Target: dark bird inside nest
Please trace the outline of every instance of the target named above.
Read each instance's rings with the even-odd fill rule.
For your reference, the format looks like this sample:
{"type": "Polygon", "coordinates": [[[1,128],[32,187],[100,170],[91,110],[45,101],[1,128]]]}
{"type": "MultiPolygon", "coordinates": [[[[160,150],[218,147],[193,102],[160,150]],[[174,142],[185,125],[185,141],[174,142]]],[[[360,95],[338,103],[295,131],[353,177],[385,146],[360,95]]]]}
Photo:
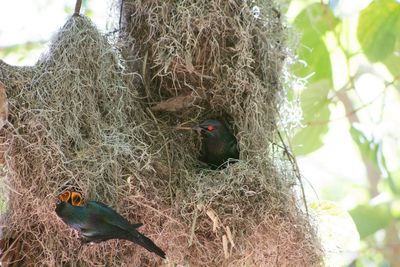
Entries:
{"type": "Polygon", "coordinates": [[[122,239],[131,241],[139,245],[165,259],[165,252],[152,241],[137,230],[137,229],[144,224],[140,223],[132,224],[114,210],[103,203],[96,201],[89,201],[83,205],[83,199],[80,193],[74,192],[64,193],[59,196],[59,201],[56,206],[55,212],[66,224],[80,232],[82,243],[88,243],[92,242],[97,243],[111,239],[122,239]]]}
{"type": "Polygon", "coordinates": [[[200,155],[199,159],[203,162],[207,163],[211,169],[221,169],[226,167],[229,163],[233,163],[238,161],[239,157],[239,150],[238,143],[236,138],[230,129],[223,123],[218,120],[213,119],[209,119],[201,123],[192,127],[192,129],[201,132],[202,141],[200,155]]]}

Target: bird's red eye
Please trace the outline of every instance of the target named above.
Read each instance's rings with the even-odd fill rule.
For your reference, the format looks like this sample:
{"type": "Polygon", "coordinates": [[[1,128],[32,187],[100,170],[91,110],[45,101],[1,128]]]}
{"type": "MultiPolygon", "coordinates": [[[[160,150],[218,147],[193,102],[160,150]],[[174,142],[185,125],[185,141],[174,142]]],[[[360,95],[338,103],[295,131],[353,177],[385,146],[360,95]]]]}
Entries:
{"type": "Polygon", "coordinates": [[[213,125],[208,125],[207,129],[208,131],[212,131],[216,129],[215,128],[213,125]]]}

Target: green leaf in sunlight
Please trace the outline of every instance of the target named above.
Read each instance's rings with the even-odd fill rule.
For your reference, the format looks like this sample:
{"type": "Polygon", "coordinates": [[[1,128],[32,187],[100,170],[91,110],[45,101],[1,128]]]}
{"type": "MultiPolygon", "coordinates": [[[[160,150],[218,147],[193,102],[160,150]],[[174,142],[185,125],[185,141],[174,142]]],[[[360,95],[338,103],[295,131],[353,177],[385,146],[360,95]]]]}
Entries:
{"type": "Polygon", "coordinates": [[[22,61],[30,55],[31,55],[32,51],[39,50],[43,49],[45,43],[41,42],[28,42],[26,43],[13,45],[11,46],[0,48],[0,58],[4,59],[5,58],[9,56],[13,56],[17,58],[19,60],[17,61],[22,61]]]}
{"type": "Polygon", "coordinates": [[[373,62],[382,61],[391,55],[393,55],[396,42],[400,37],[400,4],[393,0],[375,0],[365,9],[361,13],[358,24],[357,36],[363,50],[369,60],[373,62]]]}
{"type": "Polygon", "coordinates": [[[353,140],[357,145],[358,148],[360,152],[363,157],[371,160],[376,162],[376,156],[377,144],[374,140],[372,136],[369,136],[365,133],[362,130],[358,124],[353,124],[350,128],[350,133],[353,140]]]}
{"type": "Polygon", "coordinates": [[[292,144],[295,155],[304,155],[315,151],[323,145],[323,138],[329,129],[328,123],[330,116],[330,112],[329,107],[330,101],[328,98],[329,89],[330,89],[328,81],[324,80],[312,84],[301,93],[301,104],[303,112],[303,123],[306,127],[299,130],[292,140],[292,144]]]}
{"type": "Polygon", "coordinates": [[[400,76],[400,38],[397,38],[396,44],[394,48],[394,51],[393,56],[390,56],[385,59],[382,63],[386,66],[388,70],[392,73],[393,77],[397,77],[400,76]]]}
{"type": "Polygon", "coordinates": [[[323,39],[326,32],[334,29],[339,21],[337,18],[335,18],[330,10],[327,6],[317,3],[308,6],[295,18],[294,23],[295,26],[302,31],[301,43],[298,52],[299,58],[305,62],[304,66],[297,66],[294,70],[297,75],[301,77],[307,77],[312,75],[309,81],[310,83],[321,80],[328,80],[330,88],[332,88],[332,71],[330,58],[328,50],[323,39]]]}
{"type": "Polygon", "coordinates": [[[44,45],[40,42],[26,42],[28,43],[18,44],[14,45],[2,48],[2,49],[4,52],[4,56],[8,56],[10,54],[19,54],[26,53],[33,49],[40,48],[44,45]]]}
{"type": "Polygon", "coordinates": [[[319,36],[321,36],[327,32],[333,30],[336,26],[339,21],[338,19],[334,17],[327,5],[322,5],[319,3],[313,3],[308,6],[296,17],[294,22],[297,27],[302,30],[305,35],[313,34],[319,36]]]}
{"type": "Polygon", "coordinates": [[[73,6],[67,5],[64,6],[64,11],[65,13],[71,15],[69,14],[73,14],[74,10],[72,7],[73,6]]]}
{"type": "Polygon", "coordinates": [[[380,173],[382,178],[387,179],[390,189],[394,194],[398,194],[399,192],[391,174],[388,170],[386,162],[382,149],[382,140],[377,140],[371,135],[366,134],[361,128],[358,124],[353,124],[350,129],[350,133],[353,140],[356,144],[363,158],[368,159],[380,173]]]}
{"type": "Polygon", "coordinates": [[[391,213],[393,217],[398,218],[400,217],[400,199],[393,199],[391,202],[391,213]]]}
{"type": "Polygon", "coordinates": [[[302,35],[301,44],[298,50],[299,59],[304,61],[304,65],[299,65],[293,69],[295,74],[301,77],[308,77],[309,87],[301,93],[301,103],[304,117],[303,122],[304,128],[299,131],[294,137],[292,142],[295,155],[304,155],[312,152],[323,146],[323,137],[329,131],[328,122],[330,116],[328,94],[333,86],[332,77],[332,70],[330,56],[324,40],[325,33],[334,29],[339,21],[332,14],[328,7],[319,3],[315,3],[308,6],[297,16],[294,22],[295,26],[302,31],[302,35]]]}
{"type": "Polygon", "coordinates": [[[361,239],[363,239],[375,233],[375,232],[388,226],[391,220],[391,215],[387,204],[383,203],[384,204],[374,205],[362,204],[357,206],[353,209],[349,211],[349,212],[353,219],[356,225],[358,231],[360,235],[361,239]]]}
{"type": "MultiPolygon", "coordinates": [[[[389,180],[386,179],[380,182],[381,190],[381,191],[392,192],[394,191],[392,189],[393,187],[397,189],[400,188],[400,169],[396,169],[398,170],[393,170],[389,172],[389,175],[391,179],[389,180]]],[[[400,198],[397,197],[400,195],[400,191],[399,193],[398,191],[395,198],[399,201],[400,204],[400,198]]],[[[400,205],[397,206],[400,207],[400,205]]],[[[400,208],[399,211],[400,213],[400,208]]]]}

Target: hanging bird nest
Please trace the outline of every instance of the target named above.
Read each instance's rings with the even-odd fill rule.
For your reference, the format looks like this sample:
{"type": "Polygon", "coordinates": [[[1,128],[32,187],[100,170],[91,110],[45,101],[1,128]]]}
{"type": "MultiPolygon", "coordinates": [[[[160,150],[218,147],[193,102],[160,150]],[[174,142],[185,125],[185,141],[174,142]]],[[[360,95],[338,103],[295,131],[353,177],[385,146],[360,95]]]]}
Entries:
{"type": "Polygon", "coordinates": [[[123,54],[131,71],[138,71],[143,78],[143,85],[139,90],[139,94],[147,104],[159,126],[158,136],[149,148],[166,153],[159,156],[169,182],[171,201],[181,211],[180,215],[190,230],[187,243],[169,248],[169,254],[174,256],[174,262],[208,266],[234,265],[277,266],[311,266],[320,264],[321,256],[319,246],[307,217],[300,209],[302,201],[297,198],[295,193],[298,183],[294,163],[286,157],[288,152],[278,137],[278,111],[284,100],[283,75],[282,68],[288,51],[285,45],[285,31],[278,9],[273,1],[220,1],[216,0],[144,1],[124,0],[122,22],[125,34],[122,39],[123,54]],[[191,135],[178,130],[172,131],[170,125],[190,125],[208,118],[218,118],[231,124],[239,140],[241,162],[221,171],[206,171],[195,167],[198,145],[191,135]],[[160,147],[166,143],[168,147],[160,147]]]}
{"type": "MultiPolygon", "coordinates": [[[[9,76],[5,65],[2,66],[1,79],[6,83],[10,110],[10,125],[6,130],[6,137],[8,148],[5,155],[8,171],[6,183],[9,190],[7,212],[3,218],[3,238],[12,238],[16,244],[20,243],[20,255],[25,264],[54,266],[69,265],[74,262],[81,266],[101,265],[111,260],[117,264],[128,262],[122,255],[141,255],[142,251],[136,253],[137,247],[123,242],[109,242],[92,247],[80,247],[76,234],[60,221],[54,211],[57,195],[67,188],[78,188],[87,198],[100,200],[116,208],[134,222],[140,220],[140,214],[134,214],[125,201],[131,199],[144,205],[153,206],[153,201],[157,202],[158,195],[156,189],[151,191],[152,198],[142,200],[140,193],[152,187],[156,181],[146,180],[152,170],[149,166],[151,158],[146,141],[148,135],[143,125],[150,120],[141,111],[137,95],[133,88],[128,88],[126,80],[132,79],[133,74],[123,74],[122,66],[116,52],[108,42],[88,19],[74,15],[66,24],[52,41],[48,51],[33,68],[16,70],[19,75],[9,76]]],[[[149,235],[157,242],[161,227],[157,226],[149,235]]],[[[145,233],[148,226],[151,222],[142,228],[145,233]]],[[[139,211],[143,206],[135,205],[139,211]]]]}
{"type": "Polygon", "coordinates": [[[143,266],[163,263],[160,258],[127,241],[113,240],[90,246],[80,246],[75,232],[61,221],[54,212],[57,195],[65,188],[78,188],[87,199],[99,200],[114,208],[132,222],[143,222],[142,232],[166,252],[168,258],[164,265],[217,266],[315,266],[321,264],[320,248],[308,218],[300,208],[302,204],[295,192],[299,186],[294,166],[285,156],[286,150],[277,141],[278,108],[282,101],[282,67],[286,54],[284,45],[285,31],[274,3],[266,0],[259,17],[255,17],[246,1],[188,1],[132,1],[122,2],[122,33],[117,52],[86,17],[72,16],[52,41],[49,50],[35,66],[30,68],[16,68],[0,64],[0,80],[6,85],[9,104],[10,122],[4,131],[7,148],[5,158],[8,172],[5,180],[8,197],[7,212],[2,216],[3,257],[3,262],[17,260],[21,265],[78,266],[143,266]],[[219,118],[231,124],[239,142],[242,161],[219,171],[208,170],[198,163],[199,140],[196,134],[181,129],[210,117],[219,118]]]}

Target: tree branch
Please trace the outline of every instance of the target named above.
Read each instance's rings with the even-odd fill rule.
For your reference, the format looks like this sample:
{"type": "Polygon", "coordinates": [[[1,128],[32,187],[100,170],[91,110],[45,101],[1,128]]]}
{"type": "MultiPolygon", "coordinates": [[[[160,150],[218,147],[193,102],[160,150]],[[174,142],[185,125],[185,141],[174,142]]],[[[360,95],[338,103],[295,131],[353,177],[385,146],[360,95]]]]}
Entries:
{"type": "Polygon", "coordinates": [[[81,6],[82,4],[82,0],[77,0],[76,3],[74,11],[74,14],[72,15],[79,15],[80,13],[81,6]]]}
{"type": "MultiPolygon", "coordinates": [[[[364,166],[365,166],[370,187],[369,191],[370,191],[371,198],[377,196],[379,193],[378,188],[378,184],[380,179],[380,175],[373,164],[369,160],[362,157],[362,161],[364,162],[364,166]]],[[[351,124],[355,123],[359,123],[360,121],[356,113],[357,112],[353,112],[355,109],[351,100],[345,92],[337,92],[337,96],[344,106],[345,110],[348,115],[347,117],[350,123],[351,124]]]]}

